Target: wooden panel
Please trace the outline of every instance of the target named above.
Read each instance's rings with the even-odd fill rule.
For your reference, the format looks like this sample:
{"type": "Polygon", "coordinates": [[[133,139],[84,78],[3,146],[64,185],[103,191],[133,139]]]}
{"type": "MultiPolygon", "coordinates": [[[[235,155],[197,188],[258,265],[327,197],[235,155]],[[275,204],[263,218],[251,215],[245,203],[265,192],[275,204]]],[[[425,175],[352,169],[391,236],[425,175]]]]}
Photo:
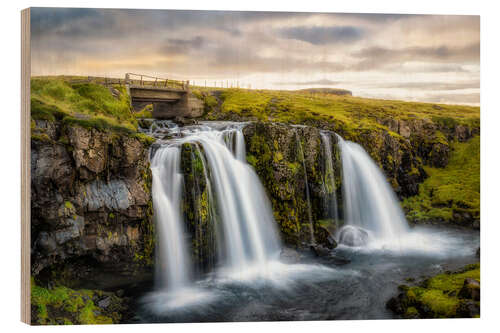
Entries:
{"type": "Polygon", "coordinates": [[[21,319],[24,323],[31,324],[31,285],[30,248],[30,228],[31,224],[30,217],[30,169],[31,165],[30,158],[30,86],[31,64],[30,39],[30,8],[21,11],[21,49],[21,115],[21,319]]]}

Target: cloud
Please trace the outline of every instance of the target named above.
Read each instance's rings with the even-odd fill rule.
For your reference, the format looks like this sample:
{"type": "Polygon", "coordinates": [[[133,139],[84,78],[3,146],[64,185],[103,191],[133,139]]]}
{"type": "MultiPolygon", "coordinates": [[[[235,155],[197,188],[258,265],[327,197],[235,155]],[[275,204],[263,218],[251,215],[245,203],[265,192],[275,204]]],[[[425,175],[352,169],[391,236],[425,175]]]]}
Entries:
{"type": "Polygon", "coordinates": [[[166,40],[164,45],[160,48],[160,52],[163,52],[170,55],[176,55],[185,54],[194,50],[200,49],[206,42],[205,38],[201,36],[196,36],[190,39],[178,39],[172,38],[166,40]]]}
{"type": "Polygon", "coordinates": [[[372,68],[376,68],[388,63],[394,62],[417,61],[429,61],[442,62],[453,61],[478,62],[480,54],[480,47],[479,43],[474,43],[460,47],[451,47],[446,45],[442,45],[437,47],[410,47],[398,49],[392,49],[385,47],[376,46],[367,48],[351,53],[351,56],[362,59],[357,66],[360,70],[364,70],[372,68]]]}
{"type": "Polygon", "coordinates": [[[309,80],[323,77],[338,78],[353,91],[364,86],[363,82],[374,82],[380,87],[403,96],[403,89],[410,91],[453,90],[468,89],[465,82],[479,77],[479,18],[475,16],[315,13],[151,10],[48,8],[32,8],[32,70],[34,75],[47,74],[122,75],[126,72],[139,72],[183,79],[201,78],[209,80],[251,77],[253,87],[263,86],[270,87],[276,82],[283,82],[300,87],[310,85],[334,86],[341,82],[326,80],[309,80]],[[409,74],[418,76],[424,83],[407,82],[409,74]],[[403,82],[396,86],[388,82],[403,82]]]}
{"type": "Polygon", "coordinates": [[[300,40],[311,44],[318,45],[342,43],[343,42],[347,43],[359,40],[364,36],[364,30],[353,26],[332,26],[328,27],[320,26],[314,26],[312,27],[293,27],[281,29],[280,32],[281,36],[290,39],[300,40]]]}

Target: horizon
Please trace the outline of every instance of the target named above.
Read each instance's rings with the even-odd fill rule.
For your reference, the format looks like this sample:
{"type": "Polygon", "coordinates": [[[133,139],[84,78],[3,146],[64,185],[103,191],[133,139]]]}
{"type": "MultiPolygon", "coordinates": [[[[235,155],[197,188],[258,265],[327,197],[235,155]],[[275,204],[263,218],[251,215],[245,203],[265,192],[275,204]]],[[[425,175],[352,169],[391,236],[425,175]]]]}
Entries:
{"type": "Polygon", "coordinates": [[[479,106],[480,99],[479,34],[479,16],[449,15],[321,13],[157,10],[71,8],[32,8],[31,24],[32,34],[32,76],[68,75],[124,77],[126,71],[193,82],[200,86],[213,86],[213,82],[229,82],[244,88],[278,90],[295,90],[311,88],[333,88],[350,90],[355,97],[406,101],[479,106]]]}

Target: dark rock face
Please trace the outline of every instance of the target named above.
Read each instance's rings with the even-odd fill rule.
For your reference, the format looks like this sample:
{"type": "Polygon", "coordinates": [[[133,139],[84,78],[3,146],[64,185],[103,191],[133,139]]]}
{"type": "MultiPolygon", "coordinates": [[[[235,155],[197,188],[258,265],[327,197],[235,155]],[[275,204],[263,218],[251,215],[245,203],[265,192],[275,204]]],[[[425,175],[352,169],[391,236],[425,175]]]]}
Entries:
{"type": "Polygon", "coordinates": [[[83,277],[83,270],[90,276],[98,276],[98,271],[112,271],[132,279],[150,269],[153,262],[154,241],[151,196],[151,178],[148,159],[148,147],[137,139],[125,135],[72,126],[64,126],[55,122],[37,121],[34,132],[46,134],[43,140],[32,138],[31,167],[32,275],[37,276],[43,271],[45,276],[51,270],[64,268],[69,285],[76,283],[75,276],[83,277]]]}
{"type": "Polygon", "coordinates": [[[210,193],[204,171],[205,160],[200,147],[194,144],[187,143],[182,146],[181,155],[181,169],[184,175],[184,187],[186,191],[183,197],[183,210],[186,223],[186,229],[190,238],[191,251],[193,262],[198,272],[205,272],[213,268],[217,258],[215,221],[216,217],[213,210],[215,198],[211,198],[210,193]]]}
{"type": "MultiPolygon", "coordinates": [[[[313,226],[313,233],[315,240],[325,246],[332,247],[334,243],[328,240],[335,228],[334,221],[325,228],[320,228],[317,221],[321,219],[328,219],[329,212],[325,204],[325,199],[332,195],[325,186],[324,174],[324,153],[322,148],[319,129],[305,126],[297,127],[276,123],[251,123],[246,126],[243,131],[245,138],[247,153],[247,160],[255,169],[266,189],[272,204],[275,218],[279,225],[284,242],[290,245],[300,246],[314,242],[311,238],[311,222],[313,226]],[[307,197],[308,193],[310,199],[308,203],[307,197]]],[[[340,171],[339,164],[335,163],[336,180],[340,182],[340,171]]],[[[340,185],[334,189],[341,196],[340,185]]],[[[334,149],[334,156],[339,156],[335,144],[334,149]]],[[[335,142],[335,135],[331,140],[335,142]]]]}

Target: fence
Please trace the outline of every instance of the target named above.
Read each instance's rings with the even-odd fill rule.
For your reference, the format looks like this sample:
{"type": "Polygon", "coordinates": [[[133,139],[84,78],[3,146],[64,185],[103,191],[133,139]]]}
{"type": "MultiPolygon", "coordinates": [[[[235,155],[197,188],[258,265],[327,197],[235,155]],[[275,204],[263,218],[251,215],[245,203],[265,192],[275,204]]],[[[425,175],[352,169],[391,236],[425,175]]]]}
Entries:
{"type": "Polygon", "coordinates": [[[185,90],[189,87],[189,80],[185,81],[162,78],[141,74],[126,73],[125,77],[125,81],[127,84],[143,86],[149,86],[158,87],[171,88],[185,90]]]}

